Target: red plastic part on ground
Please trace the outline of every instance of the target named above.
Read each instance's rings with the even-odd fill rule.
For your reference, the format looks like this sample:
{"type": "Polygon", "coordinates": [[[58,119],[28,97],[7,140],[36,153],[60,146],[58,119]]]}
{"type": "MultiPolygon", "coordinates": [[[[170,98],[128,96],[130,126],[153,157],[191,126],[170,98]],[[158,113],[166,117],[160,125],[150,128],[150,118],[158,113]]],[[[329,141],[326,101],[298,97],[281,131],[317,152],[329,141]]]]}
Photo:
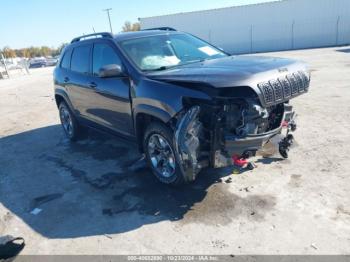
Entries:
{"type": "Polygon", "coordinates": [[[234,165],[242,167],[247,164],[248,164],[248,163],[247,159],[242,158],[237,156],[238,155],[233,155],[232,158],[234,165]]]}

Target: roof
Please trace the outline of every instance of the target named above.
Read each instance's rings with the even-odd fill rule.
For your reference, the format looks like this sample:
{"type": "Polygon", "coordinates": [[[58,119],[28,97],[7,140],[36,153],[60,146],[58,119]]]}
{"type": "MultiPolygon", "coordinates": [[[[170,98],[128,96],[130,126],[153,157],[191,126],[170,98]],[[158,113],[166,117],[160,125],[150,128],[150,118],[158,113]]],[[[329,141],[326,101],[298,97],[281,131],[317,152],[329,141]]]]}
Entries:
{"type": "Polygon", "coordinates": [[[124,32],[114,35],[114,39],[117,41],[122,41],[132,39],[149,36],[159,35],[174,34],[178,33],[180,32],[176,31],[158,30],[146,30],[142,31],[126,32],[124,32]]]}
{"type": "Polygon", "coordinates": [[[83,42],[83,43],[87,41],[92,41],[98,37],[99,38],[103,38],[112,40],[121,41],[149,36],[162,35],[172,34],[176,34],[179,32],[174,30],[174,31],[155,29],[156,30],[151,29],[149,30],[145,30],[129,32],[124,32],[116,34],[113,35],[113,34],[106,32],[95,33],[81,36],[75,38],[71,41],[70,45],[78,44],[83,42]]]}

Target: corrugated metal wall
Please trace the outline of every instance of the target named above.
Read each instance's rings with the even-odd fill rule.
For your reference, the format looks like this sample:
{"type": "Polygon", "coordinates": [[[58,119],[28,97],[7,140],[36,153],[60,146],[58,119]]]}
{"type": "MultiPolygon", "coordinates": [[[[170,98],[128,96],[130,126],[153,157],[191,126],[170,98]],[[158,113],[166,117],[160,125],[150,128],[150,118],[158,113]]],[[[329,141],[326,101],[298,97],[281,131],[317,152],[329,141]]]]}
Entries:
{"type": "Polygon", "coordinates": [[[140,19],[142,29],[165,26],[173,27],[180,31],[186,31],[202,38],[232,53],[250,53],[331,46],[350,44],[350,0],[285,0],[260,4],[226,8],[153,17],[145,18],[140,19]]]}

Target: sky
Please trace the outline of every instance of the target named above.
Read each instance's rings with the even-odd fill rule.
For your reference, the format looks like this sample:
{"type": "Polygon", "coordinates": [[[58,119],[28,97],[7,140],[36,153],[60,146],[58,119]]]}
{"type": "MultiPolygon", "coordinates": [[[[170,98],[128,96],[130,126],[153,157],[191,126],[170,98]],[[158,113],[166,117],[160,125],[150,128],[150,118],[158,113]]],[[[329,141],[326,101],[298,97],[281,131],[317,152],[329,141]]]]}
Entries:
{"type": "Polygon", "coordinates": [[[7,46],[14,48],[22,48],[32,46],[44,46],[56,47],[63,43],[68,42],[75,37],[85,34],[92,33],[94,28],[96,32],[109,31],[109,25],[106,12],[102,11],[103,9],[112,8],[110,15],[114,34],[120,32],[125,21],[137,22],[139,17],[146,17],[183,12],[202,10],[224,7],[267,2],[267,0],[142,0],[123,1],[119,0],[15,0],[13,1],[3,1],[0,5],[0,48],[7,46]]]}

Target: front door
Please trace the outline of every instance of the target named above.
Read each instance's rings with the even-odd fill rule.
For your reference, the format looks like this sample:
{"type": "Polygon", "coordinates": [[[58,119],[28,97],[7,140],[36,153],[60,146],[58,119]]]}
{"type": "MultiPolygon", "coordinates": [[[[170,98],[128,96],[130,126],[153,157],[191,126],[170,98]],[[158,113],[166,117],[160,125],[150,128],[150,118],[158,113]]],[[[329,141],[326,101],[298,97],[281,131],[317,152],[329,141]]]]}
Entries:
{"type": "Polygon", "coordinates": [[[95,43],[94,42],[92,53],[92,80],[89,84],[94,91],[94,95],[86,111],[89,117],[90,118],[106,127],[125,135],[133,135],[133,125],[131,111],[131,106],[129,93],[130,85],[129,77],[125,76],[117,77],[111,77],[103,78],[99,77],[99,71],[103,66],[113,64],[119,65],[123,68],[122,62],[118,55],[114,45],[109,40],[101,40],[95,43]]]}

